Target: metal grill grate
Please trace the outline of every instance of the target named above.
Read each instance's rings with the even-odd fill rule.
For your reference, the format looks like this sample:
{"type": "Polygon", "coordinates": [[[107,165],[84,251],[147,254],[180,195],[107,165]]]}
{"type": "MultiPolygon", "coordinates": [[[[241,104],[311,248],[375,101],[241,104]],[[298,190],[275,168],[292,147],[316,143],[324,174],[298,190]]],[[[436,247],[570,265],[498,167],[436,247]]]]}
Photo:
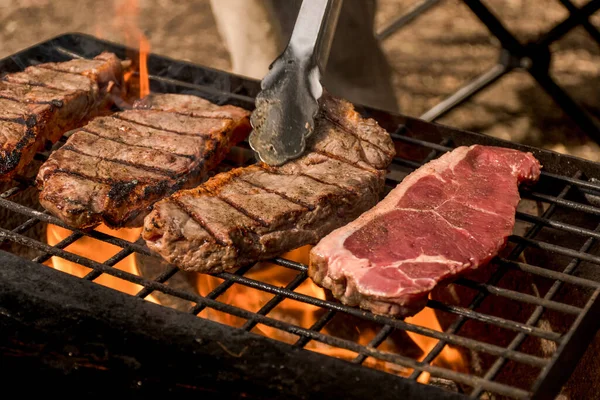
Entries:
{"type": "MultiPolygon", "coordinates": [[[[315,342],[355,354],[350,363],[363,364],[369,359],[399,367],[407,379],[417,380],[425,374],[455,382],[470,398],[479,398],[485,391],[522,399],[554,396],[573,369],[598,327],[600,283],[579,272],[598,270],[600,263],[596,243],[600,236],[600,207],[594,205],[600,194],[600,184],[591,178],[600,177],[600,165],[539,150],[533,150],[545,167],[541,180],[536,186],[522,192],[523,204],[535,205],[543,211],[539,213],[524,209],[517,212],[518,225],[525,233],[509,237],[509,251],[494,261],[492,274],[484,279],[462,277],[455,282],[456,286],[473,293],[471,303],[462,306],[435,299],[429,300],[427,307],[445,316],[449,322],[444,332],[401,320],[384,317],[298,292],[297,288],[308,279],[306,265],[284,258],[271,260],[279,267],[294,272],[294,277],[283,287],[247,276],[256,266],[215,274],[222,282],[206,296],[171,285],[172,279],[182,272],[171,265],[153,279],[112,268],[120,261],[133,254],[157,258],[143,244],[130,242],[98,231],[85,232],[76,230],[54,247],[27,235],[37,224],[52,224],[71,229],[57,218],[15,201],[17,195],[31,189],[31,182],[20,182],[0,195],[0,207],[27,218],[21,225],[8,230],[0,222],[0,240],[13,242],[38,252],[33,261],[42,264],[52,257],[59,257],[92,269],[82,279],[93,281],[105,274],[142,286],[136,296],[143,299],[157,292],[193,303],[189,313],[196,314],[208,309],[240,318],[245,322],[236,329],[250,331],[259,324],[291,334],[296,339],[291,345],[298,348],[314,348],[309,345],[315,342]],[[488,367],[480,374],[458,371],[432,362],[449,345],[491,360],[488,367]],[[401,351],[393,352],[379,348],[391,335],[409,332],[438,340],[429,353],[416,357],[401,351]],[[376,333],[366,345],[335,334],[328,327],[338,317],[364,321],[378,328],[376,333]],[[97,262],[64,249],[84,236],[120,247],[120,251],[103,262],[97,262]],[[322,313],[312,326],[290,323],[287,317],[271,312],[287,299],[317,307],[322,313]],[[241,285],[273,296],[255,312],[220,300],[235,285],[241,285]],[[487,311],[485,305],[499,300],[515,304],[527,314],[523,319],[487,311]],[[527,368],[536,377],[525,386],[501,379],[502,371],[509,366],[514,369],[527,368]],[[466,328],[469,324],[501,330],[510,339],[505,343],[494,343],[494,337],[475,337],[466,328]],[[503,280],[512,274],[530,279],[540,287],[539,293],[528,293],[510,286],[503,280]],[[552,343],[551,351],[541,354],[527,351],[523,344],[529,341],[552,343]],[[545,317],[566,321],[564,327],[553,329],[537,323],[545,317]],[[570,301],[565,287],[577,291],[579,301],[570,301]]],[[[480,143],[520,147],[480,135],[457,131],[419,121],[365,110],[387,127],[400,126],[392,136],[399,150],[387,179],[388,186],[392,187],[415,168],[458,145],[480,143]]],[[[217,102],[252,107],[254,95],[258,89],[256,82],[157,56],[150,56],[151,90],[194,93],[217,102]]],[[[86,36],[71,35],[61,37],[27,50],[0,63],[0,71],[12,71],[34,63],[92,56],[103,50],[111,50],[124,57],[126,49],[86,36]]]]}

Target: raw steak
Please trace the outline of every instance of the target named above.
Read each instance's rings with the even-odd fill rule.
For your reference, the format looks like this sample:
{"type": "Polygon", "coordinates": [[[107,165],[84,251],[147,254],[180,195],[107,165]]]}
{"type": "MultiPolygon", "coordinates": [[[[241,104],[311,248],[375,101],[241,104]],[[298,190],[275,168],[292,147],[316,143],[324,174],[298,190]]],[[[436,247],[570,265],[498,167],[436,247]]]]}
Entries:
{"type": "Polygon", "coordinates": [[[225,157],[232,145],[244,139],[250,131],[249,112],[240,108],[231,106],[218,106],[196,96],[164,94],[152,94],[135,104],[135,109],[116,113],[110,116],[97,118],[71,135],[64,146],[53,153],[40,169],[37,179],[38,186],[41,190],[40,203],[49,211],[74,228],[91,228],[102,222],[113,228],[141,226],[143,220],[153,203],[181,188],[193,187],[206,177],[207,172],[217,166],[225,157]]]}
{"type": "Polygon", "coordinates": [[[349,305],[356,306],[381,314],[404,316],[415,314],[425,305],[428,293],[440,282],[488,263],[506,243],[515,223],[515,211],[520,199],[518,188],[519,182],[536,182],[540,173],[540,164],[531,154],[509,149],[476,145],[471,147],[460,147],[423,166],[405,178],[383,201],[351,223],[334,231],[323,239],[311,250],[309,274],[316,283],[331,290],[336,298],[349,305]]]}
{"type": "Polygon", "coordinates": [[[216,176],[197,188],[179,192],[156,204],[153,210],[146,218],[142,234],[149,247],[160,254],[168,261],[186,270],[205,272],[216,272],[270,258],[303,245],[317,243],[324,235],[352,220],[377,203],[383,189],[386,170],[395,153],[391,137],[375,121],[361,118],[349,103],[324,96],[314,133],[307,143],[307,153],[300,158],[275,168],[260,163],[246,168],[239,168],[216,176]]]}

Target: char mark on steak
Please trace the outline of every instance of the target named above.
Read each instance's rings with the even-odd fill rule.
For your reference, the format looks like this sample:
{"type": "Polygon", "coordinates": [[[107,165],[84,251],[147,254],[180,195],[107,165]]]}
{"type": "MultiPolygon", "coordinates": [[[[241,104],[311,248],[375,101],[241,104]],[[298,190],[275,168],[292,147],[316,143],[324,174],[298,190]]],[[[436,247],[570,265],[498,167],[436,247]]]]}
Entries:
{"type": "Polygon", "coordinates": [[[219,174],[195,189],[181,191],[155,204],[153,210],[146,218],[142,235],[149,247],[160,254],[168,261],[185,270],[204,272],[217,272],[271,258],[279,254],[307,244],[313,244],[332,230],[352,220],[377,203],[383,189],[386,170],[395,153],[391,136],[373,120],[360,118],[350,103],[325,96],[322,101],[322,109],[316,123],[315,132],[308,141],[305,155],[280,167],[271,167],[261,163],[219,174]]]}
{"type": "Polygon", "coordinates": [[[361,307],[379,314],[402,316],[413,315],[425,306],[429,292],[439,283],[487,264],[505,244],[514,227],[515,211],[520,199],[518,188],[520,182],[536,182],[540,174],[540,164],[531,154],[509,149],[476,145],[471,147],[460,147],[423,166],[408,176],[376,206],[348,225],[334,231],[323,239],[311,250],[309,274],[316,283],[331,290],[336,298],[348,305],[361,307]]]}
{"type": "Polygon", "coordinates": [[[195,186],[224,159],[232,145],[244,139],[250,131],[249,112],[236,107],[226,106],[220,107],[198,97],[185,95],[159,95],[150,95],[134,104],[134,109],[95,119],[71,135],[65,145],[53,153],[40,169],[37,179],[38,186],[41,190],[40,203],[49,211],[71,226],[82,229],[93,227],[103,222],[111,228],[141,226],[143,219],[153,203],[181,188],[195,186]]]}
{"type": "Polygon", "coordinates": [[[0,181],[11,180],[15,175],[23,174],[37,151],[41,150],[48,141],[54,143],[67,131],[82,125],[90,118],[108,109],[112,103],[110,94],[111,88],[122,88],[123,72],[121,62],[113,53],[103,53],[92,60],[78,59],[60,63],[48,63],[29,67],[21,72],[8,74],[0,80],[0,181]]]}

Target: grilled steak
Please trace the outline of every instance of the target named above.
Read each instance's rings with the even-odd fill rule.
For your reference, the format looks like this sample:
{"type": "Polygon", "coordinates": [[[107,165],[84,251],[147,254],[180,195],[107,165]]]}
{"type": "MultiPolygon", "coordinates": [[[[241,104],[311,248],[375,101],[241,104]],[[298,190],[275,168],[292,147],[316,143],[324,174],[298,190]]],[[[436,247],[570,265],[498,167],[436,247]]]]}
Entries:
{"type": "Polygon", "coordinates": [[[110,106],[111,102],[108,93],[112,86],[121,86],[123,73],[120,60],[112,53],[103,53],[92,60],[79,59],[60,63],[50,63],[29,67],[23,71],[6,75],[0,81],[0,180],[8,180],[21,173],[33,158],[34,154],[43,148],[47,141],[54,143],[67,131],[82,125],[91,117],[110,106]]]}
{"type": "Polygon", "coordinates": [[[368,309],[379,314],[407,316],[414,314],[424,307],[429,292],[440,282],[484,265],[490,261],[506,243],[515,223],[515,211],[519,200],[518,183],[525,181],[532,182],[538,179],[541,165],[531,154],[497,147],[472,146],[458,148],[423,166],[404,179],[382,202],[348,225],[336,230],[324,238],[311,250],[309,274],[316,283],[331,290],[343,303],[368,309]]]}
{"type": "Polygon", "coordinates": [[[186,270],[205,272],[216,272],[266,259],[307,244],[313,244],[332,230],[352,220],[377,202],[384,186],[386,170],[394,155],[393,144],[389,135],[372,120],[362,119],[348,102],[324,97],[321,114],[317,119],[315,131],[307,143],[307,154],[276,169],[261,163],[219,174],[197,188],[179,192],[155,204],[153,210],[146,218],[142,234],[149,247],[160,254],[168,261],[186,270]]]}
{"type": "Polygon", "coordinates": [[[38,186],[41,190],[40,203],[48,210],[71,226],[83,229],[93,227],[102,222],[113,228],[141,226],[144,217],[153,203],[181,188],[194,186],[225,157],[232,145],[244,139],[250,131],[249,112],[236,107],[228,106],[220,107],[200,98],[184,95],[150,95],[134,105],[134,109],[95,119],[71,135],[64,146],[53,153],[40,169],[37,179],[38,186]]]}

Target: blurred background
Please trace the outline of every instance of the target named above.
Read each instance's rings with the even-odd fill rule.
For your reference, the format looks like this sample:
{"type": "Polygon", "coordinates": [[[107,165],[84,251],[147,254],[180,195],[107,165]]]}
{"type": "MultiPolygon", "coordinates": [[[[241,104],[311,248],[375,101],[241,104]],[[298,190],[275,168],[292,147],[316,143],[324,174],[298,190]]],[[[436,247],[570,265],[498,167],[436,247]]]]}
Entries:
{"type": "MultiPolygon", "coordinates": [[[[239,72],[241,67],[232,65],[226,34],[219,26],[209,0],[111,0],[103,1],[81,0],[0,0],[0,57],[5,57],[24,48],[65,32],[82,32],[137,47],[140,33],[146,36],[152,52],[224,70],[239,72]]],[[[406,27],[380,42],[392,71],[391,83],[402,114],[417,117],[495,64],[499,54],[499,43],[465,4],[458,0],[444,0],[406,27]]],[[[500,138],[571,154],[600,162],[600,148],[569,119],[527,72],[516,70],[436,122],[495,136],[500,138]]],[[[580,25],[552,45],[551,76],[594,118],[600,117],[600,47],[580,25]]],[[[485,0],[487,4],[521,42],[533,40],[569,15],[560,0],[485,0]]],[[[418,0],[378,0],[375,16],[375,32],[379,31],[410,8],[418,0]]],[[[248,14],[247,21],[232,21],[238,24],[246,23],[261,24],[260,18],[248,14]]],[[[600,11],[589,20],[593,25],[600,28],[600,11]]],[[[259,67],[246,73],[260,79],[261,73],[259,67]]],[[[578,7],[589,0],[570,1],[578,7]]],[[[269,55],[269,43],[260,43],[269,55]]]]}

